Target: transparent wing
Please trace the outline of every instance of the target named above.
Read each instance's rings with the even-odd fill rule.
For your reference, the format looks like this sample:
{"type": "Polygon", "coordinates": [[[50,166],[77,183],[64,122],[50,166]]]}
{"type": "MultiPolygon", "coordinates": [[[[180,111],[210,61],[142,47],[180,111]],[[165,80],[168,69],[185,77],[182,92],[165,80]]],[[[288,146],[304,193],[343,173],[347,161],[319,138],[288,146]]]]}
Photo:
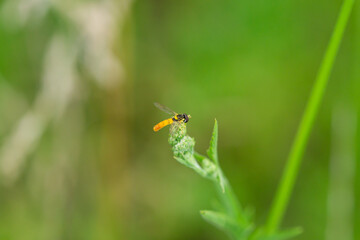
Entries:
{"type": "Polygon", "coordinates": [[[171,135],[175,133],[176,130],[177,132],[178,128],[179,130],[180,124],[184,124],[184,123],[176,121],[175,121],[171,124],[170,129],[170,131],[169,129],[171,135]]]}
{"type": "Polygon", "coordinates": [[[159,109],[171,115],[177,115],[177,113],[169,108],[163,105],[156,102],[153,104],[159,109]]]}

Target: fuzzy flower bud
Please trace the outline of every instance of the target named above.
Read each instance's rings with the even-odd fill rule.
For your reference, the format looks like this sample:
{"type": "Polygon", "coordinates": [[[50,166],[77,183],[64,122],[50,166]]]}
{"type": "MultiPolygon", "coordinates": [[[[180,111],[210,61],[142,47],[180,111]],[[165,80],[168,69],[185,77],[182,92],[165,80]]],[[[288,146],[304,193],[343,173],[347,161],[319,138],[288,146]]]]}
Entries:
{"type": "Polygon", "coordinates": [[[172,147],[174,157],[177,161],[186,166],[195,170],[199,174],[204,177],[209,178],[214,180],[217,179],[218,169],[216,165],[212,161],[205,157],[201,156],[201,158],[196,159],[194,155],[194,150],[195,142],[194,138],[190,137],[191,136],[186,135],[186,127],[185,123],[180,123],[176,124],[173,124],[170,129],[169,143],[172,147]]]}

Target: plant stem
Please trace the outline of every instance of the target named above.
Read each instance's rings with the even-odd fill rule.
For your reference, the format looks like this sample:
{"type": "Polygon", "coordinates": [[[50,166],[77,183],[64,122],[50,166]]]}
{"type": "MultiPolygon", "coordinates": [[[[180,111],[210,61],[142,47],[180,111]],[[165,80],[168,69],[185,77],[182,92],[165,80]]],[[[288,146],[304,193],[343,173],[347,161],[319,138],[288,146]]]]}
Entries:
{"type": "Polygon", "coordinates": [[[276,232],[282,220],[285,211],[288,204],[299,169],[303,154],[316,116],[328,81],[341,40],[355,0],[344,0],[333,32],[327,49],[316,78],[314,87],[313,88],[304,113],[294,141],[287,161],[287,164],[272,206],[266,228],[267,232],[270,233],[276,232]]]}
{"type": "Polygon", "coordinates": [[[221,187],[217,184],[216,183],[217,192],[223,203],[229,216],[230,216],[237,220],[240,224],[244,226],[247,225],[249,220],[246,217],[240,204],[229,182],[225,176],[224,177],[224,184],[225,192],[222,191],[221,187]]]}

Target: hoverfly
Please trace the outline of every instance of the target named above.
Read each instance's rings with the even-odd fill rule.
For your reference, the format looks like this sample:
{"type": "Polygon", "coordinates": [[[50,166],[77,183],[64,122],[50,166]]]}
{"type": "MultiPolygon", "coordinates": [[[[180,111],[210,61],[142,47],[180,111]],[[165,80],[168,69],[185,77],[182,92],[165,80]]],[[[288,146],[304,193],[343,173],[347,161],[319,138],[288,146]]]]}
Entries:
{"type": "Polygon", "coordinates": [[[159,109],[173,116],[172,118],[169,118],[160,122],[153,127],[154,132],[158,131],[164,127],[171,124],[178,123],[187,123],[191,117],[191,116],[185,113],[181,114],[179,114],[175,112],[167,107],[158,103],[154,103],[155,106],[159,109]]]}

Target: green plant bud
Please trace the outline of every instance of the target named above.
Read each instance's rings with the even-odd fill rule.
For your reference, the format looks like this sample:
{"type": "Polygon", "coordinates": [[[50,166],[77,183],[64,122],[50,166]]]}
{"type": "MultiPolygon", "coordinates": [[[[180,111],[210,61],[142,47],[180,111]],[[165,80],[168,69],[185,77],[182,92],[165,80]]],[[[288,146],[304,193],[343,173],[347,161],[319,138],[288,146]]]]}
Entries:
{"type": "Polygon", "coordinates": [[[184,136],[178,143],[173,146],[173,150],[174,156],[179,157],[180,157],[186,154],[190,154],[193,155],[194,151],[195,140],[192,138],[188,136],[184,136]]]}

